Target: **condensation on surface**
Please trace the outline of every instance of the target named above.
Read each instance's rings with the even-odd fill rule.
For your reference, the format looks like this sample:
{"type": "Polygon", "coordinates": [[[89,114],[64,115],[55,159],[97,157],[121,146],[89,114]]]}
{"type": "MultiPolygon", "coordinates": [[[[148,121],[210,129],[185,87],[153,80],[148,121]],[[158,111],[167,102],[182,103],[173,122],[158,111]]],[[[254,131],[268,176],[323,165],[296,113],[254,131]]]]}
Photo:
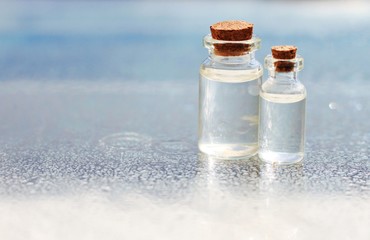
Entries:
{"type": "Polygon", "coordinates": [[[370,110],[365,103],[369,98],[363,95],[352,100],[362,104],[363,108],[357,118],[352,117],[357,108],[348,112],[333,111],[326,105],[317,103],[326,100],[326,96],[314,91],[310,95],[307,130],[308,135],[306,156],[302,164],[281,167],[262,163],[256,158],[246,161],[228,161],[209,158],[198,153],[196,138],[197,91],[196,86],[168,82],[163,84],[176,91],[176,97],[165,91],[150,92],[145,84],[141,89],[135,82],[116,83],[115,89],[136,89],[136,91],[110,91],[110,84],[81,82],[60,84],[57,92],[51,94],[54,84],[40,83],[40,88],[33,88],[34,82],[0,83],[1,114],[0,159],[0,239],[149,239],[237,239],[240,235],[252,239],[367,239],[370,206],[369,175],[369,122],[359,119],[370,114],[370,110]],[[332,124],[340,119],[341,124],[332,124]],[[91,87],[95,91],[85,91],[91,87]]]}

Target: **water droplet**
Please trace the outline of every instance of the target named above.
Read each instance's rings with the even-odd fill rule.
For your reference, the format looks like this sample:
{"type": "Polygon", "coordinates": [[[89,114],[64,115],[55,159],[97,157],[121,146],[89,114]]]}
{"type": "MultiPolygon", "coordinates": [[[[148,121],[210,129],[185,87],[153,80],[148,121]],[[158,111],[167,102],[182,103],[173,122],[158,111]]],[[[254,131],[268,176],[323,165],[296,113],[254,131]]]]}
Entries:
{"type": "Polygon", "coordinates": [[[139,149],[148,148],[151,144],[151,138],[134,132],[124,132],[122,133],[118,133],[107,136],[103,138],[99,141],[99,144],[104,147],[106,147],[110,149],[125,150],[139,149]]]}
{"type": "Polygon", "coordinates": [[[338,108],[338,104],[335,102],[330,102],[329,104],[329,108],[333,110],[336,110],[338,108]]]}

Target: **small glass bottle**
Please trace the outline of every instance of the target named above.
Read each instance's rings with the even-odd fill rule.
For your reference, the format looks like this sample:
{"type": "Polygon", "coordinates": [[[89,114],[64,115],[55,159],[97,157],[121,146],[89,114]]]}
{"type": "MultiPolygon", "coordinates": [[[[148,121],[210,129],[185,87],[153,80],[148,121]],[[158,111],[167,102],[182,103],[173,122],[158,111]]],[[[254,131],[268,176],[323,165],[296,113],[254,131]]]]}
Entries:
{"type": "Polygon", "coordinates": [[[260,92],[260,108],[259,131],[259,158],[266,162],[284,164],[296,163],[302,160],[304,156],[305,111],[306,97],[306,90],[302,83],[297,79],[297,72],[303,69],[303,58],[296,56],[297,47],[292,46],[274,46],[272,49],[272,55],[268,55],[265,59],[265,66],[269,72],[269,78],[262,84],[260,92]]]}
{"type": "Polygon", "coordinates": [[[260,39],[252,36],[253,24],[242,21],[226,21],[211,25],[211,35],[204,36],[204,45],[209,51],[209,56],[203,63],[200,68],[199,97],[199,147],[200,151],[214,157],[227,159],[238,158],[243,158],[255,155],[258,149],[258,104],[259,88],[263,72],[261,64],[255,58],[255,52],[260,46],[260,39]]]}

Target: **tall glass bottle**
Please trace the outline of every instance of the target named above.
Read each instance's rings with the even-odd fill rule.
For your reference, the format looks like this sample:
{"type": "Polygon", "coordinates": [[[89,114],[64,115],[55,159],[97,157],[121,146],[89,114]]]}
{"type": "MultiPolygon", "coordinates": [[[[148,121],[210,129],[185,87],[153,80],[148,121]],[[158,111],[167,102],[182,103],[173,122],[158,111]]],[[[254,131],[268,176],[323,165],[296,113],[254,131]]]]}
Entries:
{"type": "Polygon", "coordinates": [[[298,162],[302,160],[304,156],[305,113],[306,95],[306,90],[302,83],[298,80],[298,71],[303,70],[303,58],[296,56],[296,52],[297,48],[293,46],[276,46],[272,48],[272,55],[268,55],[265,59],[265,66],[269,72],[269,78],[262,84],[260,92],[260,108],[259,131],[259,158],[266,162],[273,163],[286,164],[298,162]]]}
{"type": "Polygon", "coordinates": [[[200,68],[199,97],[199,151],[218,158],[245,158],[256,154],[258,147],[258,102],[259,88],[263,72],[261,64],[255,58],[255,52],[260,46],[260,38],[252,37],[248,40],[239,41],[219,40],[215,39],[210,35],[204,36],[204,46],[209,50],[209,56],[203,63],[200,68]]]}

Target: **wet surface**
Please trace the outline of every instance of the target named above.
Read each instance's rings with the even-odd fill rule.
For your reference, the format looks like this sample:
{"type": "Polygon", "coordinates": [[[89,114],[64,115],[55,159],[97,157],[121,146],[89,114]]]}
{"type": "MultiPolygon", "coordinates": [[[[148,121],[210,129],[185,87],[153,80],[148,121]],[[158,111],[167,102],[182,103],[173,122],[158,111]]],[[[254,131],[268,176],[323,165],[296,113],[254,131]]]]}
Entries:
{"type": "Polygon", "coordinates": [[[1,233],[5,239],[20,239],[31,236],[39,236],[31,239],[47,239],[56,234],[56,239],[97,238],[103,236],[113,239],[123,237],[145,239],[150,235],[166,238],[181,235],[178,239],[193,238],[196,233],[208,238],[222,239],[231,234],[236,238],[241,235],[250,236],[256,239],[283,239],[287,237],[294,239],[310,239],[306,236],[322,236],[320,232],[327,228],[333,228],[324,235],[328,237],[354,236],[358,239],[366,239],[368,235],[369,207],[369,135],[370,123],[357,118],[370,114],[369,97],[364,95],[350,99],[363,106],[360,111],[342,99],[341,110],[333,109],[329,106],[331,98],[326,99],[320,92],[312,92],[308,107],[311,111],[307,120],[307,152],[303,163],[290,166],[275,166],[263,164],[256,158],[238,161],[217,160],[198,153],[196,142],[197,85],[168,82],[139,83],[135,82],[64,82],[57,89],[53,83],[42,83],[26,82],[5,82],[0,84],[0,97],[2,104],[0,108],[2,129],[0,157],[1,233]],[[146,228],[149,235],[137,229],[137,225],[146,228]],[[275,238],[274,233],[280,233],[282,238],[275,238]],[[13,231],[22,226],[23,232],[13,231]],[[59,229],[69,229],[67,233],[59,229]],[[342,227],[339,234],[336,229],[342,227]]]}
{"type": "MultiPolygon", "coordinates": [[[[153,79],[139,80],[134,77],[118,79],[108,74],[109,70],[103,67],[96,78],[89,79],[88,74],[80,69],[75,74],[83,80],[70,79],[69,75],[57,78],[60,69],[51,63],[49,67],[55,71],[43,73],[38,70],[28,77],[21,72],[15,79],[16,71],[1,64],[6,62],[3,56],[0,62],[3,73],[0,89],[0,239],[241,239],[369,239],[370,205],[370,122],[368,118],[370,114],[370,76],[368,70],[360,68],[355,75],[348,75],[345,69],[332,70],[331,49],[323,48],[317,62],[313,61],[314,42],[304,37],[294,36],[301,45],[303,58],[307,54],[306,68],[302,72],[302,80],[308,90],[306,155],[303,163],[290,166],[276,166],[263,164],[257,159],[230,161],[211,159],[199,153],[197,147],[198,79],[184,72],[198,72],[185,63],[183,68],[161,75],[162,69],[153,72],[153,79]],[[177,71],[184,73],[183,78],[170,78],[177,71]],[[318,67],[327,63],[328,68],[318,67]],[[50,80],[41,79],[53,76],[50,80]]],[[[266,36],[267,44],[282,36],[273,32],[266,36]]],[[[6,44],[28,48],[31,43],[12,42],[6,44]]],[[[360,42],[369,34],[354,29],[360,42]]],[[[357,17],[353,21],[366,25],[370,21],[357,17]]],[[[199,56],[206,56],[205,50],[185,61],[192,61],[199,56]]],[[[201,44],[201,38],[195,33],[187,40],[194,38],[201,44]]],[[[338,57],[335,61],[344,64],[347,59],[338,57]]],[[[5,31],[3,26],[0,39],[4,40],[5,31]]],[[[140,68],[136,65],[123,71],[140,68]]],[[[6,53],[15,57],[17,51],[6,53]]],[[[307,29],[317,37],[315,30],[307,29]]],[[[332,46],[345,44],[339,41],[332,46]]],[[[197,20],[202,15],[194,13],[197,20]]],[[[269,32],[263,26],[261,32],[269,32]]],[[[186,41],[178,44],[187,46],[186,41]]],[[[164,19],[175,17],[165,15],[164,19]]],[[[312,18],[305,16],[302,21],[312,18]]]]}

